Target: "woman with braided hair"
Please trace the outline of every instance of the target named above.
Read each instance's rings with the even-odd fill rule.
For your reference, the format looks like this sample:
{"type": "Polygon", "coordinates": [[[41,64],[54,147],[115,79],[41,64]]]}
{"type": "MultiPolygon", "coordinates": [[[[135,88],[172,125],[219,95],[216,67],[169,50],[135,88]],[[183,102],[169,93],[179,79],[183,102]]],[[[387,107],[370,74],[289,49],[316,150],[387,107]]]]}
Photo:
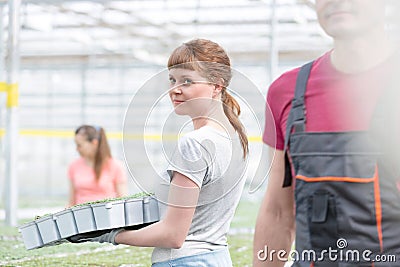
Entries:
{"type": "Polygon", "coordinates": [[[172,155],[167,170],[169,186],[167,207],[164,215],[160,221],[139,230],[129,230],[117,229],[95,238],[82,238],[86,241],[105,242],[116,244],[125,244],[134,246],[155,247],[152,256],[152,267],[173,266],[232,266],[227,243],[227,234],[244,186],[248,152],[248,142],[244,127],[239,119],[240,106],[227,90],[232,74],[229,57],[221,46],[209,40],[196,39],[180,45],[172,53],[168,61],[169,79],[170,83],[169,94],[175,114],[189,116],[193,125],[193,130],[179,139],[176,150],[172,155]]]}

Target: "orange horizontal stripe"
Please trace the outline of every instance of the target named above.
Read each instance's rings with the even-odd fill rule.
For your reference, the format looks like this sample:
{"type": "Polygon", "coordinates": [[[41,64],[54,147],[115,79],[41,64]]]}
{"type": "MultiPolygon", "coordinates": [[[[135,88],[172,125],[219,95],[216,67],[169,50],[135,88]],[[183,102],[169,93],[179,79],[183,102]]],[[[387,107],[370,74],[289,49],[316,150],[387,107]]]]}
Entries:
{"type": "Polygon", "coordinates": [[[297,175],[296,178],[307,182],[322,182],[326,181],[341,182],[345,182],[364,183],[369,183],[374,181],[375,179],[375,177],[369,178],[364,178],[344,177],[308,177],[300,175],[297,175]]]}

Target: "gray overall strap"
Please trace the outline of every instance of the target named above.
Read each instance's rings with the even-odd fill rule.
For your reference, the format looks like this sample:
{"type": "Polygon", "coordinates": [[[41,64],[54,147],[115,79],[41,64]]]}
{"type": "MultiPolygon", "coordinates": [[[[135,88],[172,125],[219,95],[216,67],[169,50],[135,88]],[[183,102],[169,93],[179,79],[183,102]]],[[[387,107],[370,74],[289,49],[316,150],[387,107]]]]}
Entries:
{"type": "Polygon", "coordinates": [[[304,98],[307,86],[308,79],[310,74],[313,63],[313,60],[300,68],[297,78],[294,96],[292,100],[292,104],[291,109],[288,116],[284,143],[285,163],[285,175],[284,180],[283,187],[287,187],[291,185],[292,181],[292,174],[287,150],[288,148],[290,135],[294,126],[295,132],[301,132],[305,131],[306,115],[305,103],[304,98]]]}

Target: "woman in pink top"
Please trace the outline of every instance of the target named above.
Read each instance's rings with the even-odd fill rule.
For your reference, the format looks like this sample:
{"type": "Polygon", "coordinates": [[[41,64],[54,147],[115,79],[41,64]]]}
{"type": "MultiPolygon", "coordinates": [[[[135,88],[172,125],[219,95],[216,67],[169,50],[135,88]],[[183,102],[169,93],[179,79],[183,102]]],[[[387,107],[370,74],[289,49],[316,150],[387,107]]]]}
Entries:
{"type": "Polygon", "coordinates": [[[122,166],[119,162],[112,158],[109,145],[103,128],[96,126],[82,125],[75,130],[75,141],[77,150],[81,157],[70,164],[68,171],[68,175],[71,182],[70,191],[70,196],[69,205],[71,206],[82,203],[106,198],[119,197],[126,194],[126,177],[122,166]]]}

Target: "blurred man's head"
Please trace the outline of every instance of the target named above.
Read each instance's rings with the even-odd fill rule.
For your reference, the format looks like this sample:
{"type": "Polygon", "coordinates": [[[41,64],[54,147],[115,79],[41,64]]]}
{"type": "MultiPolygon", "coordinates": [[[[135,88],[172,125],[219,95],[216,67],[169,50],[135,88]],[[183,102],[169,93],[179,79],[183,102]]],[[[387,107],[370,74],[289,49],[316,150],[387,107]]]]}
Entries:
{"type": "Polygon", "coordinates": [[[364,35],[382,31],[384,31],[385,19],[385,5],[386,0],[316,0],[316,9],[319,23],[326,33],[336,40],[344,39],[353,39],[364,35]]]}

